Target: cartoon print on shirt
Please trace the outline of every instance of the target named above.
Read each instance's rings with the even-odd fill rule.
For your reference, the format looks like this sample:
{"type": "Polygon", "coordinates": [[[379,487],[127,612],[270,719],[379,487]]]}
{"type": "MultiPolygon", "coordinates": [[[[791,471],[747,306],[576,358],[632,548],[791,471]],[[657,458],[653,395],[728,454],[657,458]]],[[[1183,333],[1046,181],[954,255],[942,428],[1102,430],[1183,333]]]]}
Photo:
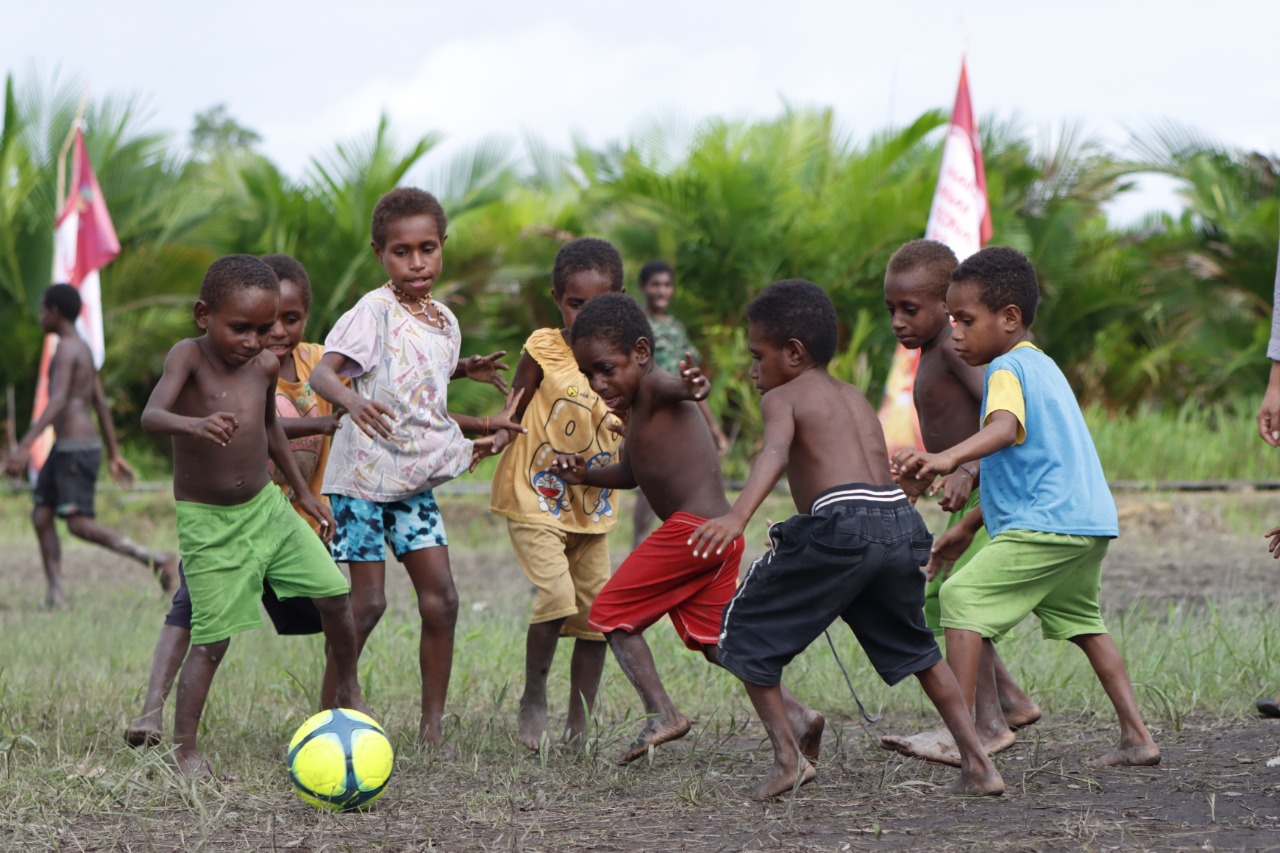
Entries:
{"type": "Polygon", "coordinates": [[[589,467],[608,465],[613,461],[613,454],[602,450],[596,432],[592,427],[592,397],[575,385],[565,389],[566,396],[555,400],[550,409],[544,429],[548,439],[539,446],[532,456],[529,473],[531,484],[538,496],[539,509],[555,517],[572,509],[574,500],[581,498],[583,507],[591,507],[590,513],[594,523],[613,515],[613,507],[609,500],[610,490],[596,487],[570,487],[549,468],[559,454],[577,454],[589,459],[589,467]]]}

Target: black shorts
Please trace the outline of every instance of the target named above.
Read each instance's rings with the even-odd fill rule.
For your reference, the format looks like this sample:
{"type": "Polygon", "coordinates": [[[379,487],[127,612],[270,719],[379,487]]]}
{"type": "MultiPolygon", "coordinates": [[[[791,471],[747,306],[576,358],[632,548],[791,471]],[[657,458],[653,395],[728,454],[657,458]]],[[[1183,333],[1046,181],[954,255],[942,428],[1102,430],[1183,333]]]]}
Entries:
{"type": "Polygon", "coordinates": [[[33,494],[35,505],[52,507],[58,516],[64,518],[75,515],[94,516],[95,485],[101,463],[102,451],[100,443],[96,439],[71,439],[56,442],[38,475],[33,494]]]}
{"type": "Polygon", "coordinates": [[[798,515],[769,529],[773,550],[755,561],[734,598],[726,608],[719,642],[718,661],[741,680],[770,687],[780,682],[783,668],[840,616],[850,626],[875,669],[889,685],[938,663],[943,658],[923,615],[925,580],[920,568],[928,561],[933,540],[923,520],[898,487],[853,484],[826,490],[814,502],[811,515],[798,515]]]}
{"type": "MultiPolygon", "coordinates": [[[[321,633],[323,629],[320,613],[311,599],[303,597],[280,600],[268,582],[264,580],[262,603],[278,635],[305,635],[321,633]]],[[[192,605],[181,562],[179,568],[180,584],[173,597],[171,608],[164,620],[164,625],[190,630],[192,621],[192,605]]]]}

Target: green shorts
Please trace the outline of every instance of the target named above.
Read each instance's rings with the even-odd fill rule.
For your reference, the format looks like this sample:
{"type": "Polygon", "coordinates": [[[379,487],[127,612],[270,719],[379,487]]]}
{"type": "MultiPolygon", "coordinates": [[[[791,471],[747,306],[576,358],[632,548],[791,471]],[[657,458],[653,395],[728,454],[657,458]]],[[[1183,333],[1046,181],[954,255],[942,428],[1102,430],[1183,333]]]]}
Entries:
{"type": "Polygon", "coordinates": [[[942,627],[974,631],[987,638],[999,639],[1032,612],[1039,617],[1044,638],[1065,640],[1076,636],[1108,633],[1101,617],[1099,601],[1101,565],[1110,542],[1110,538],[1059,534],[1009,529],[999,534],[970,561],[964,572],[948,581],[941,590],[942,627]]]}
{"type": "Polygon", "coordinates": [[[179,548],[192,604],[191,641],[194,645],[218,642],[235,633],[262,625],[259,607],[265,578],[280,600],[297,597],[324,598],[349,593],[349,583],[328,553],[325,545],[291,506],[277,485],[270,483],[246,503],[228,506],[177,501],[179,548]]]}
{"type": "MultiPolygon", "coordinates": [[[[962,568],[984,547],[991,541],[984,525],[976,533],[970,545],[957,561],[953,564],[945,579],[941,572],[932,580],[927,582],[925,596],[924,613],[927,626],[932,630],[936,637],[941,637],[944,633],[940,622],[941,614],[939,595],[943,583],[953,577],[962,568]]],[[[961,510],[952,513],[946,529],[950,530],[970,511],[978,507],[980,503],[979,487],[975,487],[965,505],[961,510]]]]}

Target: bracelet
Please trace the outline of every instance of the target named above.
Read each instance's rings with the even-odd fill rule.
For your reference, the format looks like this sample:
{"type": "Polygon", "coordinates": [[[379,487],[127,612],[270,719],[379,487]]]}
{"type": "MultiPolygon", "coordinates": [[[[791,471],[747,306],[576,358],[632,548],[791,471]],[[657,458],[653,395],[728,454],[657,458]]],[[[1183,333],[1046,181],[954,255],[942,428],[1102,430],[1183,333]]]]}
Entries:
{"type": "Polygon", "coordinates": [[[956,469],[965,473],[976,483],[977,479],[977,475],[971,470],[964,465],[959,465],[956,469]]]}
{"type": "Polygon", "coordinates": [[[490,429],[490,416],[484,416],[482,422],[482,435],[487,436],[491,434],[490,429]]]}

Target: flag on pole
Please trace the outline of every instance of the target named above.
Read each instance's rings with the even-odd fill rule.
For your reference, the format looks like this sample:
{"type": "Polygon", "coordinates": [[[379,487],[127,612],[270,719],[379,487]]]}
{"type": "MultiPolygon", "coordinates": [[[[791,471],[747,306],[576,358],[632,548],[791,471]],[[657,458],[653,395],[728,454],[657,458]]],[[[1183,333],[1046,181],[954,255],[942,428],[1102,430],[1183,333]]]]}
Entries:
{"type": "MultiPolygon", "coordinates": [[[[979,134],[970,99],[966,65],[962,59],[960,78],[950,123],[943,145],[940,173],[924,237],[943,243],[952,249],[961,262],[976,252],[992,237],[992,227],[979,134]]],[[[896,349],[879,415],[884,428],[890,455],[899,448],[921,448],[919,424],[913,401],[913,389],[920,350],[910,350],[900,345],[896,349]]]]}
{"type": "MultiPolygon", "coordinates": [[[[70,190],[56,221],[54,245],[53,281],[70,283],[79,290],[82,301],[81,313],[76,322],[77,330],[89,345],[96,368],[101,368],[105,355],[99,270],[119,254],[120,245],[96,177],[89,160],[82,130],[78,127],[74,130],[70,190]]],[[[48,369],[58,341],[56,335],[46,335],[40,363],[33,417],[37,420],[48,404],[48,369]]],[[[52,446],[52,431],[46,431],[31,449],[31,468],[34,473],[42,466],[52,446]]]]}

